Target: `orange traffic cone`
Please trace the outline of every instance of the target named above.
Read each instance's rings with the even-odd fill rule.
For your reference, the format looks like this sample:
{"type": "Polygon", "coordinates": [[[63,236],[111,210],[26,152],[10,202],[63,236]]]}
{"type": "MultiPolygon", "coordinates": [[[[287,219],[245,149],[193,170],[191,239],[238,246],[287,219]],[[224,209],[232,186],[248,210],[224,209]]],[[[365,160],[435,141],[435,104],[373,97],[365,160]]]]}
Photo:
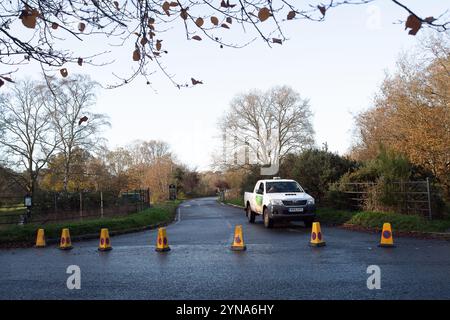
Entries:
{"type": "Polygon", "coordinates": [[[391,224],[389,223],[384,223],[383,225],[380,243],[379,246],[380,247],[395,247],[392,234],[391,224]]]}
{"type": "Polygon", "coordinates": [[[37,248],[41,248],[46,246],[45,236],[44,233],[44,229],[38,229],[37,234],[35,247],[37,248]]]}
{"type": "Polygon", "coordinates": [[[231,250],[238,251],[242,251],[246,250],[246,247],[244,243],[242,228],[242,225],[237,225],[235,228],[234,234],[233,243],[231,247],[231,250]]]}
{"type": "Polygon", "coordinates": [[[71,242],[70,233],[68,228],[64,228],[63,230],[62,228],[62,233],[60,241],[60,246],[58,247],[62,250],[69,250],[73,248],[71,242]]]}
{"type": "Polygon", "coordinates": [[[157,241],[156,248],[155,250],[158,252],[165,252],[170,250],[170,248],[168,244],[168,240],[165,228],[159,228],[158,231],[157,241]]]}
{"type": "Polygon", "coordinates": [[[318,247],[327,245],[323,239],[323,236],[321,231],[320,224],[319,222],[314,222],[312,228],[310,244],[312,246],[318,247]]]}
{"type": "Polygon", "coordinates": [[[107,251],[112,250],[111,243],[108,230],[107,228],[102,228],[101,231],[100,236],[100,240],[98,250],[101,251],[107,251]]]}

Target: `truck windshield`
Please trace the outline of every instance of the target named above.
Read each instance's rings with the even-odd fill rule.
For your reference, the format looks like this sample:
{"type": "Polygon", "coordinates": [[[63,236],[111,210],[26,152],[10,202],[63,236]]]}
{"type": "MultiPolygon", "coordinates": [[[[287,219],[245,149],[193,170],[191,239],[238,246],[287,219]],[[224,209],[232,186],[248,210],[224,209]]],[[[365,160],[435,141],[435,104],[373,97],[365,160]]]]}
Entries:
{"type": "Polygon", "coordinates": [[[299,192],[304,192],[303,190],[297,182],[293,181],[280,181],[276,182],[266,182],[266,187],[267,193],[280,193],[299,192]]]}

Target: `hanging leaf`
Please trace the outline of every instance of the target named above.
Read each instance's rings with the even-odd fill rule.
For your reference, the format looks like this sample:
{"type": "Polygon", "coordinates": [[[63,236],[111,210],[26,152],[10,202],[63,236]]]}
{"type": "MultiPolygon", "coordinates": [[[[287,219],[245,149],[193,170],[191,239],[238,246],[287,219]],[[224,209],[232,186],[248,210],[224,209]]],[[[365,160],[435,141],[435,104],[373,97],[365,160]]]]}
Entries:
{"type": "Polygon", "coordinates": [[[68,72],[66,68],[62,68],[61,70],[60,68],[60,73],[64,78],[68,76],[68,72]]]}
{"type": "Polygon", "coordinates": [[[193,85],[202,84],[204,83],[201,81],[199,81],[193,78],[191,78],[191,81],[193,85]]]}
{"type": "Polygon", "coordinates": [[[51,26],[51,28],[55,30],[58,29],[59,25],[58,23],[54,22],[53,22],[51,26]]]}
{"type": "Polygon", "coordinates": [[[148,43],[148,38],[147,40],[146,36],[143,36],[140,41],[140,43],[143,47],[144,46],[148,43]]]}
{"type": "Polygon", "coordinates": [[[275,43],[282,44],[282,40],[277,38],[272,38],[273,43],[275,43]]]}
{"type": "Polygon", "coordinates": [[[0,86],[1,88],[4,84],[4,81],[0,79],[0,86]]]}
{"type": "Polygon", "coordinates": [[[405,23],[405,30],[409,28],[412,29],[409,31],[409,35],[416,35],[420,28],[421,28],[422,22],[418,17],[412,14],[410,15],[409,15],[405,23]]]}
{"type": "Polygon", "coordinates": [[[119,10],[119,3],[116,1],[113,2],[113,3],[116,9],[119,10]]]}
{"type": "Polygon", "coordinates": [[[170,3],[166,1],[167,2],[164,2],[162,6],[163,10],[166,14],[168,16],[170,16],[170,12],[169,11],[170,7],[170,3]]]}
{"type": "Polygon", "coordinates": [[[82,22],[80,22],[78,26],[78,30],[81,32],[83,32],[85,29],[86,25],[82,22]]]}
{"type": "Polygon", "coordinates": [[[227,24],[223,23],[222,25],[221,23],[221,27],[228,29],[229,29],[229,26],[227,24]]]}
{"type": "Polygon", "coordinates": [[[80,56],[80,59],[79,57],[77,62],[79,66],[82,66],[83,60],[80,56]]]}
{"type": "Polygon", "coordinates": [[[138,61],[142,58],[141,57],[139,49],[135,49],[137,50],[134,50],[133,55],[133,61],[138,61]]]}
{"type": "Polygon", "coordinates": [[[11,83],[15,83],[10,77],[4,76],[0,76],[1,79],[2,77],[2,79],[7,81],[11,83]]]}
{"type": "Polygon", "coordinates": [[[236,4],[230,4],[229,0],[226,1],[226,2],[223,0],[221,2],[221,7],[228,8],[232,8],[236,6],[236,4]]]}
{"type": "Polygon", "coordinates": [[[202,39],[200,36],[196,35],[191,38],[198,41],[199,41],[203,40],[202,39]]]}
{"type": "Polygon", "coordinates": [[[148,19],[148,25],[151,25],[155,23],[155,19],[151,17],[148,19]]]}
{"type": "Polygon", "coordinates": [[[433,17],[432,16],[428,17],[427,17],[423,20],[428,23],[431,23],[437,20],[433,17]]]}
{"type": "Polygon", "coordinates": [[[160,51],[162,46],[161,42],[163,41],[161,40],[157,40],[156,45],[156,46],[157,51],[160,51]]]}
{"type": "Polygon", "coordinates": [[[295,18],[296,14],[296,12],[294,11],[290,11],[287,16],[287,20],[291,20],[295,18]]]}
{"type": "Polygon", "coordinates": [[[80,118],[78,124],[79,125],[80,125],[84,122],[87,122],[89,118],[86,116],[84,116],[80,118]]]}
{"type": "Polygon", "coordinates": [[[318,8],[323,16],[325,16],[326,10],[327,9],[323,6],[318,6],[318,8]]]}
{"type": "Polygon", "coordinates": [[[182,9],[180,12],[180,15],[183,20],[187,20],[188,16],[187,11],[186,9],[182,9]]]}
{"type": "Polygon", "coordinates": [[[232,20],[233,21],[231,17],[227,17],[226,20],[227,23],[232,24],[232,20]]]}
{"type": "Polygon", "coordinates": [[[178,5],[178,3],[176,2],[170,2],[169,6],[170,4],[170,7],[177,7],[178,5]]]}
{"type": "Polygon", "coordinates": [[[38,18],[40,14],[38,10],[34,9],[30,9],[29,7],[26,7],[26,9],[22,10],[21,15],[20,13],[19,19],[21,19],[24,26],[27,26],[25,27],[33,29],[36,27],[37,19],[38,18]]]}
{"type": "Polygon", "coordinates": [[[204,25],[204,21],[203,19],[199,17],[200,18],[197,18],[195,22],[198,27],[202,27],[203,23],[204,25]]]}
{"type": "Polygon", "coordinates": [[[271,15],[271,13],[269,9],[265,7],[264,7],[259,10],[258,15],[259,20],[262,22],[268,19],[271,15]]]}
{"type": "Polygon", "coordinates": [[[219,23],[219,21],[217,17],[213,16],[210,18],[212,25],[213,23],[216,27],[219,23]]]}

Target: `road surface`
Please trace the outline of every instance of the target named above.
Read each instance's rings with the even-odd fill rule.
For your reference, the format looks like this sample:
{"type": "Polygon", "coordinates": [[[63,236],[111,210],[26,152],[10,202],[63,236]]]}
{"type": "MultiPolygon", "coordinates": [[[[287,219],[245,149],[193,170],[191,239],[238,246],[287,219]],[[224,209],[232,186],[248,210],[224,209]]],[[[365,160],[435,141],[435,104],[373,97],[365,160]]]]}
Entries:
{"type": "Polygon", "coordinates": [[[155,253],[156,230],[152,230],[112,237],[113,250],[109,252],[97,252],[98,240],[75,242],[72,251],[60,251],[53,245],[43,249],[10,249],[0,250],[0,299],[450,299],[450,242],[437,240],[424,240],[405,238],[395,238],[397,248],[378,248],[379,235],[324,227],[322,229],[327,246],[319,248],[308,247],[310,231],[300,223],[269,230],[264,228],[260,218],[253,224],[247,224],[243,210],[220,204],[213,197],[185,201],[180,207],[177,221],[166,228],[172,251],[165,253],[155,253]],[[66,270],[69,265],[78,265],[81,270],[81,290],[69,290],[66,285],[67,277],[66,270]],[[242,223],[247,252],[235,252],[230,250],[234,227],[242,223]],[[381,271],[381,290],[369,290],[366,283],[369,276],[366,271],[369,265],[378,265],[381,271]]]}

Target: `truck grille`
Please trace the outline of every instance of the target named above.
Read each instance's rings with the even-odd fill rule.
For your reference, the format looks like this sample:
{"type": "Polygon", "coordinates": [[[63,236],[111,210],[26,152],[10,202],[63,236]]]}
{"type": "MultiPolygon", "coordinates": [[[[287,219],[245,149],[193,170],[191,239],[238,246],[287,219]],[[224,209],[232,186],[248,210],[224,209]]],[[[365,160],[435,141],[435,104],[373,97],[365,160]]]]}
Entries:
{"type": "Polygon", "coordinates": [[[307,201],[308,200],[284,200],[282,201],[285,206],[291,206],[302,205],[306,205],[307,201]]]}

